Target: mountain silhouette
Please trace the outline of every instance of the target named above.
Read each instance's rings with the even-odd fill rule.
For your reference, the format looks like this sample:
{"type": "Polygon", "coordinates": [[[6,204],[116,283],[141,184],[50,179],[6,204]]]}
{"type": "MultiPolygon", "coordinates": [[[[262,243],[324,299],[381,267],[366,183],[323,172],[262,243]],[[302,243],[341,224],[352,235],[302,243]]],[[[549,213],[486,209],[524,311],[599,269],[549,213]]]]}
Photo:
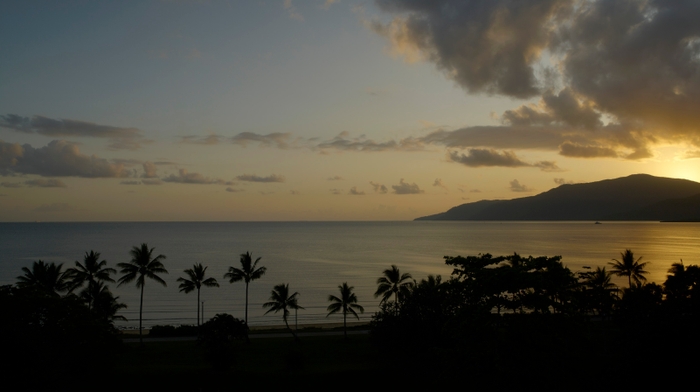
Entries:
{"type": "Polygon", "coordinates": [[[658,177],[645,174],[635,174],[627,177],[577,184],[565,184],[537,195],[509,200],[485,200],[459,205],[443,213],[417,218],[417,220],[616,220],[696,221],[700,221],[700,184],[689,180],[658,177]]]}

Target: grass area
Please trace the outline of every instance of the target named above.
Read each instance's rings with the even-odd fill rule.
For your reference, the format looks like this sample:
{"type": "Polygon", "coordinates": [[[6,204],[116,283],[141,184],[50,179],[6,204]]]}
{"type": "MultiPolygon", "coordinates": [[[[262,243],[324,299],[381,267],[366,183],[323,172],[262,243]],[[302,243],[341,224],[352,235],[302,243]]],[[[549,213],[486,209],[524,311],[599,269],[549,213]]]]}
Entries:
{"type": "Polygon", "coordinates": [[[381,355],[371,343],[367,335],[352,335],[346,340],[339,336],[303,337],[300,343],[295,343],[292,337],[255,339],[248,343],[240,342],[236,347],[236,357],[234,365],[227,371],[214,371],[205,360],[202,348],[193,341],[165,342],[147,342],[142,349],[138,343],[127,343],[121,352],[112,371],[142,389],[201,390],[228,390],[240,387],[266,387],[304,385],[328,386],[343,379],[352,379],[360,375],[364,378],[381,371],[381,355]]]}

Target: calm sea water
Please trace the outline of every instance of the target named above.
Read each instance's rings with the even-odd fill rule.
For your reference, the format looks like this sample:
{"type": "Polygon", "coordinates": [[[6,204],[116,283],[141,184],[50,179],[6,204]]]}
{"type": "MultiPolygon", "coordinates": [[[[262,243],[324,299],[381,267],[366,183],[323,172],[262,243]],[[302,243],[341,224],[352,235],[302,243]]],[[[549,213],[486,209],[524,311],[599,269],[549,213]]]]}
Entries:
{"type": "MultiPolygon", "coordinates": [[[[164,263],[170,274],[161,276],[167,281],[167,288],[147,280],[144,301],[144,324],[196,324],[196,293],[180,294],[176,280],[196,262],[208,266],[207,275],[218,279],[221,288],[202,288],[201,297],[206,319],[224,312],[243,318],[245,299],[245,284],[241,282],[231,284],[222,277],[230,265],[240,267],[239,254],[249,251],[267,270],[267,274],[250,284],[249,318],[251,325],[281,325],[281,314],[265,314],[261,304],[266,302],[274,285],[288,282],[291,291],[299,291],[299,304],[306,309],[298,312],[298,323],[335,322],[343,320],[339,314],[326,319],[327,296],[338,292],[337,286],[344,282],[354,287],[360,303],[366,308],[362,319],[368,319],[378,308],[378,300],[373,297],[378,276],[393,264],[419,280],[430,274],[449,276],[451,269],[444,264],[443,256],[474,255],[481,253],[562,256],[563,263],[576,272],[584,266],[605,266],[627,248],[650,263],[648,279],[662,284],[671,264],[682,259],[687,264],[700,264],[700,223],[614,222],[595,225],[590,222],[422,222],[290,222],[172,223],[0,223],[0,284],[14,284],[22,268],[37,260],[64,264],[64,269],[70,267],[89,250],[99,251],[110,267],[116,268],[116,263],[128,261],[130,248],[144,242],[166,257],[164,263]]],[[[118,287],[111,283],[111,290],[129,307],[120,313],[130,320],[117,325],[128,327],[138,326],[139,292],[133,284],[118,287]]],[[[623,278],[616,283],[627,284],[623,278]]]]}

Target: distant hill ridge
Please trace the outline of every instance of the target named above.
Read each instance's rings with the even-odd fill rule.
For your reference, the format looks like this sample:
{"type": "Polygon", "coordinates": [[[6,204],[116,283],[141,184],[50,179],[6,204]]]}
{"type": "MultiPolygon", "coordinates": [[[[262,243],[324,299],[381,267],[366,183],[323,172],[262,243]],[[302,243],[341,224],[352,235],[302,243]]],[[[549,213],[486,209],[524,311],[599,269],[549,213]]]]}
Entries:
{"type": "Polygon", "coordinates": [[[635,174],[627,177],[577,184],[566,184],[534,196],[508,200],[485,200],[460,205],[438,214],[417,218],[416,220],[588,220],[596,221],[613,220],[700,221],[700,183],[688,180],[659,177],[643,174],[635,174]]]}

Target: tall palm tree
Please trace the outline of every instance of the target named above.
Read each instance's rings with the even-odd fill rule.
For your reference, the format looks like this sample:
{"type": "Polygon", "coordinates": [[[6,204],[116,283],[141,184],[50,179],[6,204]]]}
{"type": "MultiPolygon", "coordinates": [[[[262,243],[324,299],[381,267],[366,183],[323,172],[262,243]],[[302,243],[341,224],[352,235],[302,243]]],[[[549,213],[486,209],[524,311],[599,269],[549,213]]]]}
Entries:
{"type": "Polygon", "coordinates": [[[611,273],[618,276],[627,276],[629,287],[632,288],[632,282],[633,280],[638,287],[647,279],[643,275],[649,273],[643,269],[648,263],[646,262],[640,263],[641,257],[635,259],[633,252],[629,249],[626,249],[625,252],[621,252],[621,260],[613,259],[615,263],[609,262],[608,264],[612,266],[611,273]]]}
{"type": "Polygon", "coordinates": [[[22,267],[23,275],[17,277],[17,287],[33,287],[52,296],[59,296],[59,293],[69,289],[69,285],[66,273],[61,271],[63,264],[56,265],[54,262],[46,263],[41,260],[33,262],[31,271],[28,267],[22,267]]]}
{"type": "Polygon", "coordinates": [[[250,282],[258,279],[266,273],[266,267],[262,266],[256,269],[257,263],[262,259],[259,257],[252,263],[252,254],[246,252],[245,254],[241,254],[240,257],[241,269],[233,267],[229,267],[229,271],[224,276],[224,278],[228,278],[230,283],[232,283],[243,280],[246,284],[245,319],[246,325],[248,322],[248,287],[250,282]]]}
{"type": "Polygon", "coordinates": [[[193,268],[184,270],[184,272],[188,275],[189,279],[186,279],[181,277],[176,280],[181,283],[179,287],[181,292],[188,293],[196,289],[197,291],[197,326],[200,326],[200,289],[202,285],[209,287],[219,287],[219,285],[215,278],[204,278],[207,267],[203,267],[201,263],[193,265],[193,268]]]}
{"type": "Polygon", "coordinates": [[[393,295],[397,304],[405,296],[409,294],[414,284],[412,277],[409,273],[400,274],[400,272],[396,265],[392,265],[390,269],[383,270],[383,276],[377,279],[378,288],[374,295],[375,298],[382,296],[381,304],[385,302],[393,295]]]}
{"type": "Polygon", "coordinates": [[[287,328],[292,334],[295,340],[298,341],[298,338],[294,331],[290,328],[288,323],[289,309],[304,309],[303,307],[299,306],[297,301],[298,291],[290,295],[288,284],[279,284],[273,287],[271,294],[270,301],[263,304],[263,308],[270,308],[265,314],[267,314],[273,311],[276,313],[283,310],[283,319],[287,328]]]}
{"type": "MultiPolygon", "coordinates": [[[[104,260],[99,261],[100,253],[92,251],[85,253],[83,264],[75,260],[76,267],[68,269],[66,273],[70,280],[70,291],[75,290],[87,282],[88,286],[86,293],[90,293],[90,286],[94,286],[98,282],[115,282],[110,275],[117,272],[115,269],[106,267],[107,262],[104,260]]],[[[85,297],[88,301],[88,309],[92,308],[92,296],[86,295],[85,297]]]]}
{"type": "Polygon", "coordinates": [[[361,305],[357,304],[357,297],[352,291],[355,287],[349,286],[344,282],[343,284],[338,286],[340,293],[340,298],[333,295],[329,295],[328,300],[331,304],[327,308],[328,313],[327,317],[335,313],[342,311],[343,315],[344,336],[347,340],[347,335],[346,318],[348,313],[353,314],[359,321],[359,317],[355,309],[356,309],[363,313],[364,309],[361,305]]]}
{"type": "Polygon", "coordinates": [[[135,246],[129,251],[132,258],[128,263],[118,263],[117,266],[121,268],[122,275],[118,281],[118,286],[128,283],[136,280],[136,287],[141,289],[139,317],[139,332],[140,342],[143,347],[142,332],[142,319],[143,297],[145,282],[146,277],[151,279],[167,287],[167,283],[156,274],[161,273],[168,273],[161,262],[167,257],[161,254],[153,257],[154,248],[149,249],[146,243],[142,243],[140,247],[135,246]]]}

